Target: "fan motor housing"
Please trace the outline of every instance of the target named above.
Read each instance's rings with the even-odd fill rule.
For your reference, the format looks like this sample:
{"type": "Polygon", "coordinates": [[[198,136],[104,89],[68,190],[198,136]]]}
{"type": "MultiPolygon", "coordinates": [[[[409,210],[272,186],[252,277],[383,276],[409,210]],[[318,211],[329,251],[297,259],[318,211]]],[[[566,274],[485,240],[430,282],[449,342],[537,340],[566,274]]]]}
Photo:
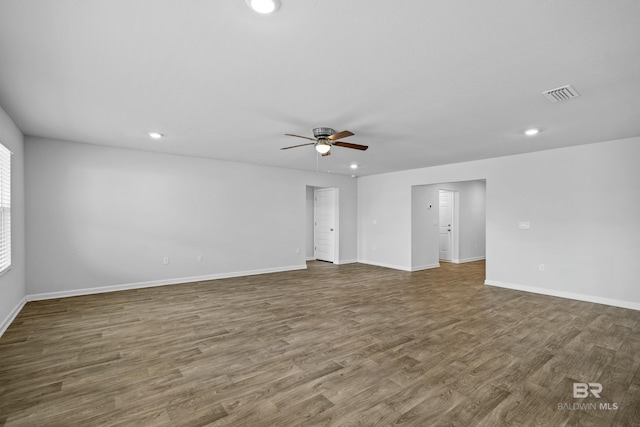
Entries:
{"type": "Polygon", "coordinates": [[[334,134],[335,130],[331,128],[323,127],[313,128],[313,133],[315,138],[326,138],[334,134]]]}

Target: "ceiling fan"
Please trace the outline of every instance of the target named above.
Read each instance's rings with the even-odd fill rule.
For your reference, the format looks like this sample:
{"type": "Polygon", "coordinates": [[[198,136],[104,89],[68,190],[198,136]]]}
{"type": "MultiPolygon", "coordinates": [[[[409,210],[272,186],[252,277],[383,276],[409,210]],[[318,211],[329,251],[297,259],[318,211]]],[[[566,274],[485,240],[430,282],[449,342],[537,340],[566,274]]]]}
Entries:
{"type": "Polygon", "coordinates": [[[368,149],[368,146],[339,141],[341,139],[355,134],[347,130],[336,133],[333,129],[324,127],[313,128],[314,138],[292,134],[284,134],[286,135],[310,140],[314,142],[281,148],[283,150],[304,146],[314,145],[317,151],[324,156],[330,155],[330,150],[332,146],[335,146],[360,150],[364,151],[368,149]]]}

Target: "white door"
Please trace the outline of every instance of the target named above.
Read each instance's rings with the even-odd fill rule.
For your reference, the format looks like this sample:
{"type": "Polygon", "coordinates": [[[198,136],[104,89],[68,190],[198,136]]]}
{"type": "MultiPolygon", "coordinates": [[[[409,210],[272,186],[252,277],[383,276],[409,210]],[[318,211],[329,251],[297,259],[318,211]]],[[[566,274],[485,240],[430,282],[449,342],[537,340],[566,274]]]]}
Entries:
{"type": "Polygon", "coordinates": [[[334,262],[335,246],[335,233],[336,223],[335,225],[336,211],[335,189],[329,188],[327,189],[316,189],[314,196],[314,255],[315,259],[325,261],[334,262]]]}
{"type": "Polygon", "coordinates": [[[439,190],[439,259],[445,261],[452,261],[452,237],[453,215],[453,192],[446,190],[439,190]]]}

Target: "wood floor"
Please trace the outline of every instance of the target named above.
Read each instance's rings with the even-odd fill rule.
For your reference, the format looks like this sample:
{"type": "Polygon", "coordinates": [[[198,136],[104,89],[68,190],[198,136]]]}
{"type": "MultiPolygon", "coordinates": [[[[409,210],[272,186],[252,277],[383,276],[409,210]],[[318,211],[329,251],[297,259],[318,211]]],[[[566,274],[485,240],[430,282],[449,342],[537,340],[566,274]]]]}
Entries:
{"type": "Polygon", "coordinates": [[[100,425],[199,426],[381,426],[392,425],[425,426],[640,426],[640,312],[484,286],[484,261],[459,265],[446,263],[439,269],[410,273],[357,264],[339,266],[311,261],[306,270],[27,303],[0,341],[0,426],[96,426],[100,425]],[[602,383],[600,398],[573,399],[573,382],[602,383]]]}

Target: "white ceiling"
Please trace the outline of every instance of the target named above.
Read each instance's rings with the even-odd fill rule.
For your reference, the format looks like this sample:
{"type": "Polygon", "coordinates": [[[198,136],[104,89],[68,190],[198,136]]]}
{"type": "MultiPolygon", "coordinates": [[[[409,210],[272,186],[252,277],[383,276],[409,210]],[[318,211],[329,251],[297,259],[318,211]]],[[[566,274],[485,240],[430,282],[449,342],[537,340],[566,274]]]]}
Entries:
{"type": "Polygon", "coordinates": [[[313,127],[323,126],[356,133],[344,141],[370,145],[366,152],[335,147],[331,156],[319,159],[320,171],[350,175],[349,163],[359,162],[358,176],[596,142],[640,135],[640,0],[485,0],[481,1],[283,0],[279,12],[265,17],[250,10],[243,0],[0,0],[0,104],[27,135],[316,171],[316,155],[312,146],[283,151],[278,148],[306,142],[283,133],[310,135],[313,127]],[[570,83],[582,96],[564,103],[549,103],[540,92],[570,83]],[[524,137],[522,130],[536,126],[543,130],[537,137],[524,137]],[[145,134],[154,129],[167,135],[162,141],[152,140],[145,134]]]}

